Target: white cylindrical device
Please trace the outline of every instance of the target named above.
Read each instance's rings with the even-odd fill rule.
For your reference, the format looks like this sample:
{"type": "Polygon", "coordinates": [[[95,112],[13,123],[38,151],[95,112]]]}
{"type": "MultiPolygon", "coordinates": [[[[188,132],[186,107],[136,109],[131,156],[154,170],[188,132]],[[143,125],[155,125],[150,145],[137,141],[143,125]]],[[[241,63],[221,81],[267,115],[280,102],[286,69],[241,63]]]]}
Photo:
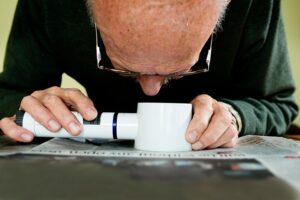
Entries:
{"type": "Polygon", "coordinates": [[[72,112],[83,126],[83,129],[79,136],[72,136],[63,128],[56,132],[52,132],[47,129],[39,123],[33,119],[33,118],[28,112],[19,111],[16,116],[16,123],[21,126],[33,133],[35,137],[58,137],[67,138],[74,137],[78,138],[101,139],[124,139],[133,140],[136,138],[138,125],[136,113],[112,113],[106,112],[99,114],[95,120],[91,121],[87,121],[83,119],[81,115],[77,112],[72,112]]]}
{"type": "Polygon", "coordinates": [[[192,116],[192,104],[174,103],[138,103],[138,113],[100,113],[94,121],[85,121],[78,112],[72,112],[83,126],[82,132],[77,136],[72,136],[63,128],[57,132],[52,132],[33,119],[30,114],[22,111],[19,111],[16,116],[16,123],[32,132],[37,137],[52,137],[75,138],[100,139],[122,139],[135,140],[135,148],[140,150],[151,151],[191,151],[191,145],[186,140],[184,136],[192,116]]]}
{"type": "Polygon", "coordinates": [[[137,113],[139,126],[138,127],[138,132],[137,136],[135,140],[135,148],[137,149],[151,151],[191,151],[191,144],[186,141],[185,136],[186,131],[192,116],[192,104],[168,103],[138,103],[138,111],[137,113]]]}

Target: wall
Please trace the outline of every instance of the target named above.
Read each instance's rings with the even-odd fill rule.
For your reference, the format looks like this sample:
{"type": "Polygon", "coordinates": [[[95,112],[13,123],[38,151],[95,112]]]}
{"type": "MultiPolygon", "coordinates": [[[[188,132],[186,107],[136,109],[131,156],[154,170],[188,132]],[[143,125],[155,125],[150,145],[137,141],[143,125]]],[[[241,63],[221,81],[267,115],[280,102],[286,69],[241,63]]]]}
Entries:
{"type": "MultiPolygon", "coordinates": [[[[296,0],[282,0],[283,8],[283,12],[285,21],[288,40],[290,54],[293,71],[297,87],[296,95],[295,96],[297,101],[300,106],[300,56],[298,56],[300,49],[300,28],[299,24],[300,14],[300,1],[296,0]]],[[[17,0],[1,0],[0,3],[0,71],[2,71],[3,61],[6,43],[11,24],[12,19],[17,0]]],[[[75,87],[79,88],[84,91],[84,89],[72,79],[64,74],[63,79],[63,83],[62,87],[75,87]]],[[[300,117],[299,115],[295,122],[300,126],[300,117]]]]}
{"type": "MultiPolygon", "coordinates": [[[[13,18],[14,13],[17,2],[17,0],[0,0],[0,72],[2,71],[4,59],[5,49],[7,41],[8,36],[13,18]]],[[[85,94],[85,90],[83,87],[70,77],[64,74],[63,76],[62,87],[67,88],[73,87],[74,88],[78,88],[84,92],[85,94]]]]}
{"type": "MultiPolygon", "coordinates": [[[[300,49],[300,22],[299,24],[300,14],[299,10],[300,8],[300,1],[296,0],[282,0],[284,17],[286,29],[288,42],[291,61],[293,73],[297,88],[295,96],[299,106],[300,106],[300,55],[299,57],[300,49]]],[[[300,115],[297,116],[295,123],[299,125],[300,125],[300,115]]]]}

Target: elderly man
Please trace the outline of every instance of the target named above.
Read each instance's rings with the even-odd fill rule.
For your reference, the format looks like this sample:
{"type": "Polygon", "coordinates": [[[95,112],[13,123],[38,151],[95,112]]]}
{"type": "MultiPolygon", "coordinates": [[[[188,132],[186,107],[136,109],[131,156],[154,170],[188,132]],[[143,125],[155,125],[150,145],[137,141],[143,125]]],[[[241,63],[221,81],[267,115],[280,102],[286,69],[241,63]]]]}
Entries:
{"type": "Polygon", "coordinates": [[[87,2],[70,0],[55,1],[47,0],[21,0],[18,5],[8,45],[4,70],[0,77],[0,127],[5,135],[17,141],[30,142],[33,138],[32,133],[16,125],[12,116],[19,108],[28,112],[38,121],[51,131],[56,131],[63,127],[72,135],[78,135],[82,127],[69,110],[78,110],[86,120],[93,120],[100,111],[136,112],[137,102],[192,102],[194,114],[186,133],[186,140],[192,144],[193,149],[198,150],[207,148],[232,147],[236,144],[238,136],[250,134],[269,135],[282,135],[296,115],[298,109],[292,97],[294,88],[289,65],[279,0],[151,0],[91,0],[87,2]],[[62,73],[66,73],[81,83],[87,89],[88,97],[76,89],[64,89],[60,87],[62,73]]]}

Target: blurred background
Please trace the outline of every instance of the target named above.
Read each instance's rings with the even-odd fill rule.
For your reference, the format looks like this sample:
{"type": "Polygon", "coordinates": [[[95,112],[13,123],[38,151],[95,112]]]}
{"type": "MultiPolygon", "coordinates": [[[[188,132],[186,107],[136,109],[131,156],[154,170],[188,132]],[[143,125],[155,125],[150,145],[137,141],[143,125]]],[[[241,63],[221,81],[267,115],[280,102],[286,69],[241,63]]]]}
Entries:
{"type": "MultiPolygon", "coordinates": [[[[283,8],[283,12],[286,28],[288,42],[291,61],[294,78],[296,82],[297,86],[297,90],[295,96],[298,103],[300,106],[300,55],[299,57],[300,49],[300,25],[299,21],[300,17],[300,1],[296,0],[283,0],[282,2],[283,8]]],[[[5,51],[7,40],[11,25],[16,5],[17,0],[1,0],[0,3],[0,73],[2,70],[5,51]]],[[[84,91],[83,87],[81,86],[69,77],[65,75],[63,77],[63,83],[62,87],[75,87],[79,88],[84,91]]],[[[300,125],[300,117],[299,115],[295,122],[296,124],[300,125]]]]}

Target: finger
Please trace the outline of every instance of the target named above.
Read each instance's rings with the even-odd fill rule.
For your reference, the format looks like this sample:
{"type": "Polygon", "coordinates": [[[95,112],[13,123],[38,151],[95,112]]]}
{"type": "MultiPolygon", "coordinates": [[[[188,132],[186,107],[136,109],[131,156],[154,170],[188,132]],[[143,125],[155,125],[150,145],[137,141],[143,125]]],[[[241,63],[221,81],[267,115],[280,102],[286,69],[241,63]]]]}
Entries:
{"type": "Polygon", "coordinates": [[[98,113],[92,101],[86,96],[78,89],[65,89],[57,87],[53,87],[46,91],[49,93],[54,94],[60,97],[65,103],[73,108],[77,111],[82,115],[84,119],[88,120],[92,120],[96,118],[98,113]]]}
{"type": "Polygon", "coordinates": [[[54,115],[57,120],[63,127],[69,133],[74,136],[75,136],[79,135],[82,129],[82,125],[80,123],[74,115],[65,104],[60,97],[59,97],[55,95],[46,93],[44,96],[41,100],[42,104],[47,108],[48,108],[50,112],[54,115]]]}
{"type": "Polygon", "coordinates": [[[34,136],[31,132],[19,126],[14,122],[14,118],[2,118],[4,119],[0,120],[0,127],[4,134],[13,140],[21,142],[30,142],[33,140],[34,136]]]}
{"type": "Polygon", "coordinates": [[[222,145],[221,146],[221,147],[226,148],[231,148],[235,146],[236,146],[236,145],[238,141],[238,135],[236,135],[232,140],[222,145]]]}
{"type": "Polygon", "coordinates": [[[31,96],[27,96],[22,99],[20,108],[23,110],[26,110],[34,119],[45,127],[49,130],[53,132],[57,132],[61,127],[61,126],[57,121],[57,120],[54,115],[35,98],[36,97],[31,96]]]}
{"type": "Polygon", "coordinates": [[[32,96],[34,96],[38,99],[43,99],[43,96],[47,93],[55,95],[61,98],[67,105],[67,106],[72,108],[77,111],[82,115],[84,119],[88,120],[92,120],[96,118],[98,113],[92,101],[81,92],[80,90],[76,89],[65,89],[55,86],[48,89],[42,91],[38,91],[33,93],[32,96]]]}
{"type": "Polygon", "coordinates": [[[226,147],[232,147],[233,147],[234,141],[236,141],[238,137],[238,132],[236,128],[232,126],[230,126],[220,138],[213,144],[207,147],[209,149],[213,149],[219,147],[225,147],[224,145],[227,144],[233,144],[226,147]]]}
{"type": "Polygon", "coordinates": [[[196,150],[204,149],[209,146],[217,142],[224,132],[228,129],[231,124],[232,117],[228,110],[226,109],[222,106],[217,103],[213,104],[214,109],[214,113],[211,119],[210,123],[208,127],[199,139],[199,141],[192,145],[192,148],[196,150]]]}
{"type": "Polygon", "coordinates": [[[186,133],[186,140],[190,143],[192,144],[196,142],[207,128],[209,124],[211,118],[213,114],[213,107],[212,105],[214,101],[212,98],[206,95],[200,95],[192,102],[194,111],[194,114],[186,133]]]}

